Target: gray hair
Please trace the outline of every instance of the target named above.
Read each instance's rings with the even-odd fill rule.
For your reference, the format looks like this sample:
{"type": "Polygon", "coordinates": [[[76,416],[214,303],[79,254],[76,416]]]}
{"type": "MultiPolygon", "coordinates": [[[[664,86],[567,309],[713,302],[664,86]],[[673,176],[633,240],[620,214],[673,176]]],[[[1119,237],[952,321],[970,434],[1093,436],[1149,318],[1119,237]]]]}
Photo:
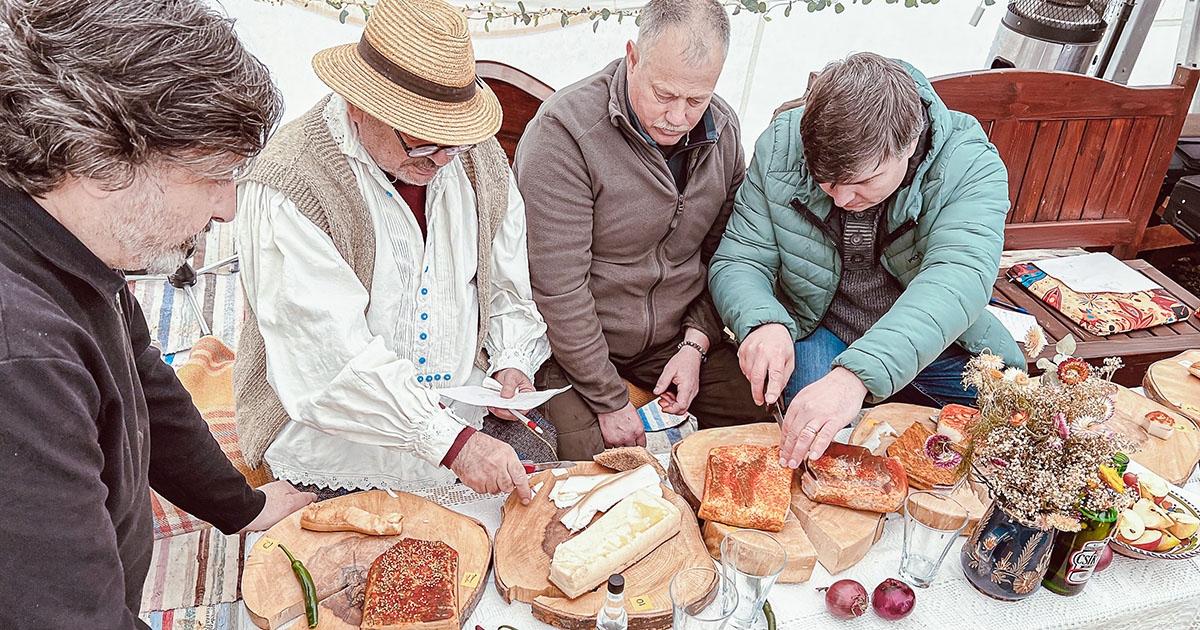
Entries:
{"type": "Polygon", "coordinates": [[[812,81],[804,98],[805,108],[801,118],[800,131],[806,164],[814,179],[821,183],[844,183],[884,161],[902,155],[924,129],[923,105],[914,80],[901,64],[876,53],[856,53],[843,60],[831,62],[812,81]]]}
{"type": "Polygon", "coordinates": [[[657,43],[666,32],[676,28],[686,29],[686,47],[682,54],[687,63],[698,66],[709,60],[714,44],[720,44],[722,60],[727,56],[730,38],[730,25],[729,18],[722,4],[716,0],[651,0],[641,11],[637,47],[645,53],[657,43]]]}
{"type": "Polygon", "coordinates": [[[265,66],[244,48],[233,31],[233,23],[198,0],[0,0],[0,155],[0,183],[36,196],[55,190],[69,175],[97,179],[113,190],[128,186],[141,168],[158,163],[178,164],[203,177],[226,178],[261,150],[283,111],[282,99],[265,66]]]}

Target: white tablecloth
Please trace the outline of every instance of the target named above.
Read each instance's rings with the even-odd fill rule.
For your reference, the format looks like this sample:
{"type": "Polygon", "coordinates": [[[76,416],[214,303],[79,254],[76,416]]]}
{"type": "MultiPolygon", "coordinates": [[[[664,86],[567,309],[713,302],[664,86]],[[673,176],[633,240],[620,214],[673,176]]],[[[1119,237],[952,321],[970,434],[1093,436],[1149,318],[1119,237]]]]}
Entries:
{"type": "MultiPolygon", "coordinates": [[[[1001,602],[982,595],[967,582],[958,560],[962,537],[947,556],[936,581],[928,588],[917,590],[915,611],[899,622],[887,623],[871,611],[853,621],[837,621],[826,612],[822,593],[815,590],[842,578],[855,579],[870,591],[883,579],[896,576],[902,542],[903,518],[894,513],[888,518],[882,537],[860,563],[833,577],[818,563],[809,583],[776,585],[768,598],[775,612],[779,630],[822,628],[849,629],[882,627],[924,629],[1004,628],[1008,629],[1117,628],[1200,628],[1200,558],[1175,561],[1134,560],[1117,555],[1108,570],[1095,574],[1083,592],[1073,597],[1058,596],[1042,588],[1022,602],[1001,602]]],[[[506,604],[497,592],[489,572],[484,597],[464,628],[474,630],[476,625],[492,630],[505,623],[521,630],[541,630],[553,628],[534,619],[527,603],[506,604]]],[[[459,485],[418,493],[481,522],[494,534],[500,525],[501,498],[481,496],[459,485]]],[[[1194,474],[1187,485],[1188,498],[1200,507],[1200,475],[1194,474]]],[[[247,617],[241,627],[252,628],[247,617]]]]}

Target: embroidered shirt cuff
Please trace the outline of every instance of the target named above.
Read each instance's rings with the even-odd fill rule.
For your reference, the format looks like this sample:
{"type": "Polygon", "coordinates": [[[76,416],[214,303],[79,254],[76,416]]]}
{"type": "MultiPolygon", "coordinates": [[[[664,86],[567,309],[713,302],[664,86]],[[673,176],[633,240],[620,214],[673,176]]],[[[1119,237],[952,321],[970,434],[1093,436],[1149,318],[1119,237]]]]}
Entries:
{"type": "Polygon", "coordinates": [[[514,368],[518,369],[532,380],[540,367],[547,357],[538,358],[534,353],[513,349],[506,349],[490,357],[490,365],[488,375],[490,376],[503,369],[514,368]]]}

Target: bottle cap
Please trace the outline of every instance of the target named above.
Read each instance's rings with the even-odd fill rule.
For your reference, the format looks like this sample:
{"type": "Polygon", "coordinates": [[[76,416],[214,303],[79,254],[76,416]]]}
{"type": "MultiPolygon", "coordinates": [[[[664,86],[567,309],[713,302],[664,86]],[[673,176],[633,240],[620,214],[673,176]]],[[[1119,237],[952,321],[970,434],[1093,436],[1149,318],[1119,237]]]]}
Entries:
{"type": "Polygon", "coordinates": [[[624,592],[625,581],[622,575],[618,574],[612,574],[608,579],[607,591],[613,594],[620,594],[624,592]]]}

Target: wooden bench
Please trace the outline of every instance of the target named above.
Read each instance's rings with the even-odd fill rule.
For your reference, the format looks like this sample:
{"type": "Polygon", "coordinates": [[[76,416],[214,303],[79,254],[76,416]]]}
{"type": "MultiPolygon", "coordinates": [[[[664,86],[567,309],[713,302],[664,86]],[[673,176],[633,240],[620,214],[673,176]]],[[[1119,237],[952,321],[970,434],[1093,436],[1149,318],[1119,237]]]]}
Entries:
{"type": "MultiPolygon", "coordinates": [[[[1115,257],[1130,259],[1140,251],[1188,242],[1170,226],[1148,226],[1162,182],[1200,75],[1200,70],[1179,67],[1170,86],[1131,87],[1072,73],[1007,69],[971,72],[932,79],[933,86],[949,108],[975,115],[998,150],[1009,171],[1011,208],[1005,235],[1006,250],[1063,247],[1110,248],[1115,257]]],[[[994,290],[997,298],[1024,308],[1036,317],[1053,342],[1069,333],[1079,341],[1077,354],[1089,360],[1120,355],[1128,367],[1116,373],[1118,382],[1136,387],[1150,363],[1191,348],[1200,348],[1200,325],[1195,316],[1184,322],[1105,337],[1089,334],[1019,287],[1004,280],[1003,270],[994,290]]],[[[1127,261],[1195,310],[1200,300],[1143,261],[1127,261]]]]}

